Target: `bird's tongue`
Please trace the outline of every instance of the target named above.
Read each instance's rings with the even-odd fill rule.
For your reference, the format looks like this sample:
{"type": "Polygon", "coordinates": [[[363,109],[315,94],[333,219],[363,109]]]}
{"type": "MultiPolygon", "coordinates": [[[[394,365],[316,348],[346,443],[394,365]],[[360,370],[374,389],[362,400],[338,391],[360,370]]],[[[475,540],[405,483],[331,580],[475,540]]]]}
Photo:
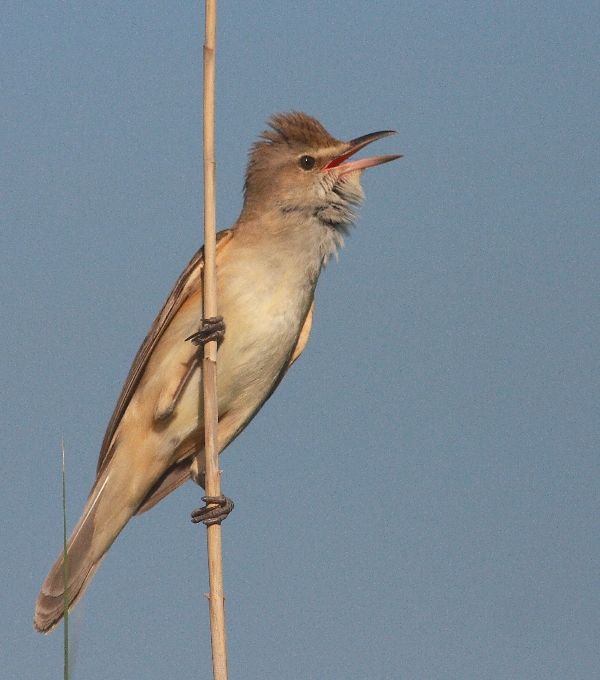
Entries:
{"type": "Polygon", "coordinates": [[[331,160],[328,164],[323,167],[323,171],[326,171],[336,167],[343,163],[344,161],[359,150],[356,148],[351,148],[346,152],[338,156],[331,160]]]}

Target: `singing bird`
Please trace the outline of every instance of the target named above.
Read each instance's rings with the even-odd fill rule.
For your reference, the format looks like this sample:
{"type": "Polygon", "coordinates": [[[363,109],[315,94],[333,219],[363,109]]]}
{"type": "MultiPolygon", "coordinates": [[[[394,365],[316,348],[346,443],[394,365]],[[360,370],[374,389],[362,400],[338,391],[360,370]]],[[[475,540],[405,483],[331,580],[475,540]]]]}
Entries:
{"type": "MultiPolygon", "coordinates": [[[[363,170],[401,157],[389,155],[349,160],[360,148],[396,132],[390,130],[375,132],[344,142],[332,137],[317,120],[300,112],[275,115],[251,150],[245,179],[243,211],[234,226],[217,234],[217,291],[220,317],[202,325],[202,286],[203,250],[198,251],[181,274],[138,351],[107,428],[99,456],[96,478],[81,517],[68,541],[68,582],[66,599],[70,608],[79,600],[112,543],[132,516],[145,512],[190,478],[203,486],[203,464],[195,459],[203,437],[199,384],[201,369],[198,346],[210,338],[221,339],[218,352],[218,448],[220,452],[241,432],[273,392],[289,368],[305,348],[311,329],[315,288],[321,270],[343,242],[363,196],[359,178],[363,170]]],[[[65,580],[62,552],[43,584],[36,603],[34,625],[41,632],[50,632],[63,616],[65,580]]],[[[196,512],[196,519],[211,521],[205,509],[196,512]]]]}

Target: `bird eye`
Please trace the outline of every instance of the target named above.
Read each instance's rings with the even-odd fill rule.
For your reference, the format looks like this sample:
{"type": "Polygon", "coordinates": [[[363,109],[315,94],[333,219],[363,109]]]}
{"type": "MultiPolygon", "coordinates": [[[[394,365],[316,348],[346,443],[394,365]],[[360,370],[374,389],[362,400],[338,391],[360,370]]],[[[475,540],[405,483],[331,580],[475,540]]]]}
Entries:
{"type": "Polygon", "coordinates": [[[304,155],[300,157],[298,163],[300,168],[306,171],[313,169],[315,165],[315,158],[309,155],[304,155]]]}

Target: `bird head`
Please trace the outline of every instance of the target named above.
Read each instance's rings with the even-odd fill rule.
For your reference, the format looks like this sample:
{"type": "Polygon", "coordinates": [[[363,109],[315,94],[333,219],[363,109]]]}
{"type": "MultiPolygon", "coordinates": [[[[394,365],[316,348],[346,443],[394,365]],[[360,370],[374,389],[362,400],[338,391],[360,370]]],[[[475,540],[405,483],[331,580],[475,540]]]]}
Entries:
{"type": "Polygon", "coordinates": [[[372,142],[396,133],[390,130],[375,132],[347,141],[336,140],[315,118],[299,112],[274,115],[269,121],[270,129],[264,132],[251,149],[244,188],[245,201],[242,217],[251,218],[266,210],[275,210],[321,221],[326,228],[345,233],[355,217],[353,208],[361,202],[363,197],[360,176],[363,170],[402,157],[398,155],[386,155],[350,160],[357,152],[372,142]]]}

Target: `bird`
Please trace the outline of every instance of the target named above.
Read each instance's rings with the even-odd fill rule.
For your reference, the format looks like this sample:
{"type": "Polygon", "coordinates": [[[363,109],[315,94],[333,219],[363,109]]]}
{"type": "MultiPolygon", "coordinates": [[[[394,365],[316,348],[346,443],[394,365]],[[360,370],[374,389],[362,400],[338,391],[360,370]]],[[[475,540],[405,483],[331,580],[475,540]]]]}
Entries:
{"type": "MultiPolygon", "coordinates": [[[[202,321],[202,294],[203,248],[198,251],[184,269],[138,350],[108,425],[100,450],[97,474],[81,516],[67,543],[68,575],[66,579],[62,551],[41,587],[35,606],[34,628],[49,633],[63,618],[65,601],[70,609],[79,601],[107,552],[128,521],[151,508],[190,478],[204,487],[202,398],[200,393],[201,363],[198,350],[209,339],[218,339],[218,449],[219,453],[247,426],[306,347],[312,325],[315,289],[322,269],[343,244],[363,197],[360,179],[363,170],[400,158],[400,154],[351,159],[368,144],[397,133],[392,130],[377,131],[344,142],[332,136],[318,120],[300,111],[272,115],[267,128],[250,149],[244,185],[242,211],[234,226],[218,233],[216,255],[219,317],[202,321]]],[[[192,518],[208,523],[222,520],[202,509],[192,518]]],[[[227,498],[221,505],[225,514],[232,508],[227,498]]]]}

